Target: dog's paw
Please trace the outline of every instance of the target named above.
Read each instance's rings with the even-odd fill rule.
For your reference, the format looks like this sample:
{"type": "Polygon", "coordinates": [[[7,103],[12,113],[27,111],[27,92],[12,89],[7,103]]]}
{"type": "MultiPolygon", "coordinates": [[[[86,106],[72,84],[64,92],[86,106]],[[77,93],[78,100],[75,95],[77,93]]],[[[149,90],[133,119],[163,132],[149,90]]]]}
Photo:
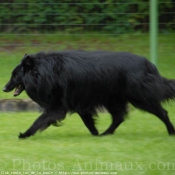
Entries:
{"type": "Polygon", "coordinates": [[[26,137],[26,135],[22,133],[19,133],[19,134],[18,138],[23,139],[27,138],[26,137]]]}
{"type": "Polygon", "coordinates": [[[98,136],[99,135],[98,131],[94,131],[90,133],[94,136],[98,136]]]}
{"type": "Polygon", "coordinates": [[[168,134],[171,136],[175,136],[175,131],[172,131],[168,134]]]}

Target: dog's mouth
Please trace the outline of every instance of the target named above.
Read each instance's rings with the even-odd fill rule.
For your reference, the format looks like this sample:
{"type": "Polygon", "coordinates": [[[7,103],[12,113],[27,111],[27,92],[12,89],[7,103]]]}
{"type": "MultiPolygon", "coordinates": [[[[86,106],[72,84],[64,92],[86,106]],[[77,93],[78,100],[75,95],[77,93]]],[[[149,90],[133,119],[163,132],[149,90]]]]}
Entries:
{"type": "Polygon", "coordinates": [[[14,96],[18,96],[20,94],[22,94],[20,93],[24,90],[24,86],[23,85],[19,85],[15,88],[14,95],[14,96]]]}

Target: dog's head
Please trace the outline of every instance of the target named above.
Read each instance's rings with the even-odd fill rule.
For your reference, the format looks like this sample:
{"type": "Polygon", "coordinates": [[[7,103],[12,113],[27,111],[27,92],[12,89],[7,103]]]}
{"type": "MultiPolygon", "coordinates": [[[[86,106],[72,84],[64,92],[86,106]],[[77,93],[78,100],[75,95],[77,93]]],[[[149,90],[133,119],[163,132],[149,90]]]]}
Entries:
{"type": "Polygon", "coordinates": [[[15,89],[14,94],[14,96],[18,96],[24,89],[25,91],[25,87],[23,83],[23,69],[21,64],[19,64],[13,71],[11,77],[9,81],[5,86],[3,89],[4,92],[9,92],[13,90],[14,89],[15,89]]]}
{"type": "Polygon", "coordinates": [[[12,72],[11,77],[9,81],[5,86],[3,89],[4,92],[9,92],[13,90],[14,89],[15,89],[14,94],[14,96],[17,96],[21,94],[25,89],[25,87],[23,79],[25,73],[28,69],[30,66],[28,62],[27,63],[28,57],[28,56],[26,53],[20,64],[17,66],[16,67],[12,72]]]}

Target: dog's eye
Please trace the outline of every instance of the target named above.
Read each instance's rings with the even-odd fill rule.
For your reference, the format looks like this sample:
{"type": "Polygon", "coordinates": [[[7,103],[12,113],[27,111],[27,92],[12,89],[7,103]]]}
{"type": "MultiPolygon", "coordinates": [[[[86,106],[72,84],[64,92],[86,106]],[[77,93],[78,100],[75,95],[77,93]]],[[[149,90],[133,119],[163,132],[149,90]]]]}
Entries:
{"type": "Polygon", "coordinates": [[[17,79],[18,76],[16,75],[14,75],[14,79],[17,79]]]}

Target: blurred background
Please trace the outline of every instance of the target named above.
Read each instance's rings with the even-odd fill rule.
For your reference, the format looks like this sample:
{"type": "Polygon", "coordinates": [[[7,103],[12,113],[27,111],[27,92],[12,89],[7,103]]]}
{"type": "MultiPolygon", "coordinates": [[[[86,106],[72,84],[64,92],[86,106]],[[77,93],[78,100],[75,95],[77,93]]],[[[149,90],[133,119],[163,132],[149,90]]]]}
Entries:
{"type": "MultiPolygon", "coordinates": [[[[0,0],[0,48],[1,76],[0,81],[3,85],[8,81],[11,71],[20,61],[24,54],[35,53],[41,51],[47,51],[72,49],[93,50],[127,51],[144,56],[151,60],[150,55],[150,44],[155,40],[150,40],[150,16],[151,2],[157,2],[157,19],[158,23],[153,25],[157,26],[157,42],[158,44],[154,52],[157,52],[158,57],[157,65],[162,74],[171,78],[175,75],[174,62],[175,64],[175,0],[106,0],[59,0],[61,1],[55,0],[0,0]]],[[[0,93],[0,98],[7,97],[10,95],[4,93],[0,93]]]]}

